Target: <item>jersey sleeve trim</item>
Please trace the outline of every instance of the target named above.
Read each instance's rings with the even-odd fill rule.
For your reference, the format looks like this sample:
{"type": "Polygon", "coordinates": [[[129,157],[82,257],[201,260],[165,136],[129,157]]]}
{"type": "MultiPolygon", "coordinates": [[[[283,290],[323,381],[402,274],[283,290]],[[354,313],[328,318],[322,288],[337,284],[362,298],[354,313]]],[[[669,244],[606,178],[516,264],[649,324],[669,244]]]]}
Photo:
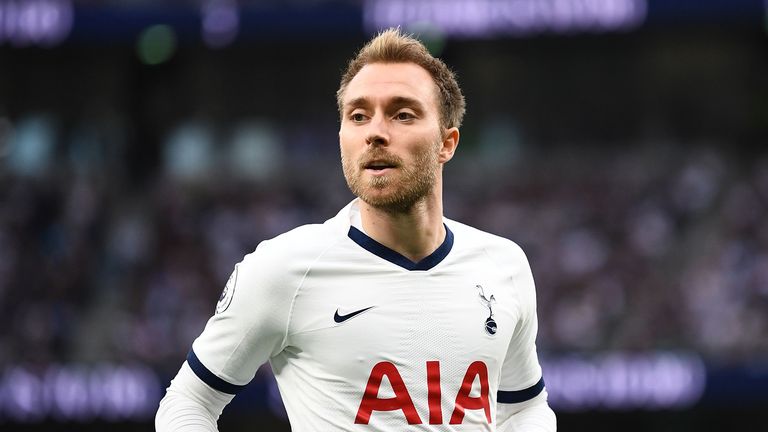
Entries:
{"type": "Polygon", "coordinates": [[[541,393],[545,387],[543,376],[537,383],[530,387],[522,390],[514,391],[503,391],[499,390],[497,393],[497,403],[520,403],[532,399],[541,393]]]}
{"type": "Polygon", "coordinates": [[[220,378],[213,373],[202,364],[192,349],[190,350],[187,357],[187,362],[194,373],[204,382],[213,389],[232,395],[236,394],[246,386],[232,384],[220,378]]]}

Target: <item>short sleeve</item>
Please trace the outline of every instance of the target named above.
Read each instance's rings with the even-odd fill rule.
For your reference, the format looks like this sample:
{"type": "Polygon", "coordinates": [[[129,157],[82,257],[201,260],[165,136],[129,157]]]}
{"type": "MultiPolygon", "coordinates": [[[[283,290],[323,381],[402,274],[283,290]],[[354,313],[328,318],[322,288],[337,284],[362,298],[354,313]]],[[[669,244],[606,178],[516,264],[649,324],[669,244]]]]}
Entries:
{"type": "Polygon", "coordinates": [[[519,314],[520,318],[516,326],[507,351],[502,367],[497,402],[502,403],[520,403],[531,399],[538,395],[545,388],[536,348],[536,339],[538,327],[535,286],[529,263],[525,255],[519,247],[515,247],[515,273],[513,277],[513,288],[518,299],[519,314]]]}
{"type": "Polygon", "coordinates": [[[214,389],[233,395],[252,380],[258,368],[270,358],[282,350],[287,329],[292,298],[295,291],[295,283],[280,256],[269,251],[268,242],[264,242],[253,252],[236,265],[217,304],[215,313],[209,320],[201,335],[195,340],[187,358],[188,363],[198,377],[214,389]]]}

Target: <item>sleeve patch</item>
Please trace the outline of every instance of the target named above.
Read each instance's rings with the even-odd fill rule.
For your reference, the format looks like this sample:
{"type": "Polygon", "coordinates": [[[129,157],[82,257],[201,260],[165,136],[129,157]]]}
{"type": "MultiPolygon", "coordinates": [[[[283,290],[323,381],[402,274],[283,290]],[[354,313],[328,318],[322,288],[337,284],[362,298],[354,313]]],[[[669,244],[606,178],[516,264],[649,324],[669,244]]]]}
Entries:
{"type": "Polygon", "coordinates": [[[187,362],[194,373],[204,382],[213,389],[229,394],[236,394],[246,386],[244,385],[238,385],[232,384],[218,377],[203,365],[197,357],[193,350],[190,350],[187,357],[187,362]]]}
{"type": "Polygon", "coordinates": [[[216,306],[215,313],[218,314],[224,312],[228,308],[231,303],[234,296],[235,289],[237,280],[238,270],[238,265],[236,265],[234,270],[230,276],[220,296],[216,306]]]}
{"type": "Polygon", "coordinates": [[[499,390],[497,393],[497,403],[522,403],[535,397],[543,391],[545,387],[543,376],[537,383],[530,387],[522,390],[514,391],[503,391],[499,390]]]}

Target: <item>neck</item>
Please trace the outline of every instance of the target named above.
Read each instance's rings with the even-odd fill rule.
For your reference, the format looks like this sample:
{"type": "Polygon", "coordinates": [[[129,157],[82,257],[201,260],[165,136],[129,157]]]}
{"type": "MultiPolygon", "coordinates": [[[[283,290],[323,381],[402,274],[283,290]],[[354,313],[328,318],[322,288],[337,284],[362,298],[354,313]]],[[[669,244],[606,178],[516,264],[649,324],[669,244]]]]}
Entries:
{"type": "Polygon", "coordinates": [[[412,261],[417,262],[433,253],[444,241],[446,233],[443,223],[442,195],[437,187],[436,191],[418,202],[408,210],[396,212],[374,207],[359,199],[359,206],[363,228],[370,237],[387,247],[401,254],[412,261]]]}

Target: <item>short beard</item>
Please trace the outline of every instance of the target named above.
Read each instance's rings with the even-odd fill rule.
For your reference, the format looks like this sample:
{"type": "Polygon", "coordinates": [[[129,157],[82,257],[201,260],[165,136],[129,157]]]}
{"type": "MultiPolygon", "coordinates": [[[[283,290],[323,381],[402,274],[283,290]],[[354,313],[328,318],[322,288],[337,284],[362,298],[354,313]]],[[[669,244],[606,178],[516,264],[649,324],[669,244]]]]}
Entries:
{"type": "Polygon", "coordinates": [[[433,190],[437,180],[437,173],[439,168],[437,147],[438,143],[416,154],[413,161],[410,165],[404,163],[401,159],[391,155],[387,155],[386,151],[377,149],[369,151],[362,155],[359,161],[350,161],[342,155],[342,167],[348,185],[352,193],[371,206],[391,214],[400,214],[409,213],[417,203],[424,200],[433,190]],[[361,178],[364,170],[365,161],[383,157],[389,159],[396,165],[399,174],[396,179],[391,176],[374,177],[366,185],[361,178]],[[374,193],[374,191],[383,191],[388,188],[393,189],[388,193],[374,193]],[[399,185],[392,184],[397,180],[401,181],[399,185]]]}

